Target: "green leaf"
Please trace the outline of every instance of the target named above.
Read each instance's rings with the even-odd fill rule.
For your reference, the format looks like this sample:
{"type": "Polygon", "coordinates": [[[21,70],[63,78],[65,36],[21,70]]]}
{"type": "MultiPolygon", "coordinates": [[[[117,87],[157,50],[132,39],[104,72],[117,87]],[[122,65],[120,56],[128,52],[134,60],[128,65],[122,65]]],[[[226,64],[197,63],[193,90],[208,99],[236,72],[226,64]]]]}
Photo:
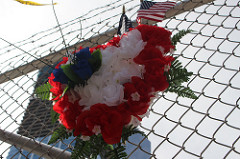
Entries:
{"type": "Polygon", "coordinates": [[[175,45],[179,42],[180,42],[180,39],[187,34],[193,32],[193,30],[189,30],[191,29],[187,30],[182,30],[180,31],[172,37],[171,42],[172,40],[172,45],[176,46],[175,45]]]}
{"type": "Polygon", "coordinates": [[[175,86],[171,86],[173,87],[169,87],[167,91],[175,93],[177,93],[179,97],[180,96],[185,97],[193,99],[197,99],[198,98],[190,88],[182,86],[177,86],[177,87],[175,86]]]}
{"type": "Polygon", "coordinates": [[[62,68],[64,73],[69,79],[75,83],[79,83],[80,78],[79,80],[79,78],[71,68],[71,64],[66,64],[68,65],[61,65],[61,69],[62,68]]]}
{"type": "Polygon", "coordinates": [[[50,94],[50,89],[53,87],[48,83],[42,85],[38,87],[37,87],[35,92],[37,96],[38,97],[42,99],[43,100],[47,100],[45,99],[49,100],[50,94]]]}
{"type": "Polygon", "coordinates": [[[86,158],[90,158],[91,154],[91,153],[90,149],[91,151],[90,142],[88,141],[84,141],[79,138],[81,137],[77,137],[76,140],[74,148],[72,152],[71,157],[73,159],[86,158]]]}
{"type": "Polygon", "coordinates": [[[48,143],[48,144],[52,144],[59,140],[60,139],[65,140],[63,139],[68,139],[71,135],[72,137],[72,133],[67,132],[66,128],[62,125],[54,131],[49,142],[48,143]]]}
{"type": "Polygon", "coordinates": [[[122,133],[122,143],[120,143],[112,145],[106,143],[103,139],[101,134],[97,135],[93,135],[91,136],[89,141],[83,141],[79,136],[76,138],[76,142],[71,157],[72,159],[87,158],[92,159],[96,159],[99,154],[102,158],[117,159],[126,159],[127,155],[128,154],[124,151],[126,150],[125,145],[122,145],[123,142],[124,144],[127,139],[128,141],[129,136],[133,135],[134,134],[140,134],[146,137],[147,137],[144,133],[133,126],[128,126],[130,127],[124,127],[122,133]]]}
{"type": "Polygon", "coordinates": [[[88,59],[88,61],[93,71],[94,72],[98,71],[101,66],[102,62],[102,55],[100,50],[99,49],[95,51],[91,54],[91,58],[88,59]]]}
{"type": "Polygon", "coordinates": [[[168,81],[170,85],[180,85],[184,82],[186,82],[190,79],[190,75],[191,77],[193,73],[192,72],[188,72],[186,68],[183,68],[181,62],[179,61],[175,58],[175,60],[173,61],[171,66],[170,69],[167,74],[168,74],[168,81]]]}
{"type": "Polygon", "coordinates": [[[179,96],[186,97],[194,99],[197,99],[197,97],[191,89],[187,87],[182,86],[182,85],[184,82],[188,82],[193,73],[192,72],[188,72],[186,68],[183,68],[183,67],[180,61],[176,60],[178,59],[176,57],[174,61],[173,61],[169,71],[166,73],[169,86],[165,92],[173,92],[178,94],[179,96]]]}
{"type": "Polygon", "coordinates": [[[74,149],[71,156],[72,159],[87,158],[92,159],[96,159],[99,154],[105,154],[109,149],[109,145],[103,141],[102,135],[94,135],[92,136],[91,136],[89,141],[84,141],[79,137],[76,138],[76,142],[74,148],[74,149]]]}
{"type": "Polygon", "coordinates": [[[55,124],[56,122],[59,118],[59,114],[53,110],[53,106],[51,109],[50,116],[51,114],[52,124],[55,124]]]}
{"type": "Polygon", "coordinates": [[[67,85],[65,89],[63,91],[62,96],[61,94],[60,98],[64,96],[67,91],[68,89],[69,91],[69,86],[67,85]]]}
{"type": "Polygon", "coordinates": [[[135,134],[139,134],[146,137],[146,138],[148,137],[144,134],[145,133],[141,131],[136,127],[135,127],[132,125],[131,125],[127,127],[123,127],[122,134],[121,138],[122,136],[122,142],[125,143],[131,135],[135,134]]]}
{"type": "Polygon", "coordinates": [[[122,145],[119,143],[120,144],[116,144],[114,149],[110,151],[108,151],[105,157],[105,158],[116,159],[126,159],[127,155],[126,151],[125,153],[126,147],[122,145]]]}

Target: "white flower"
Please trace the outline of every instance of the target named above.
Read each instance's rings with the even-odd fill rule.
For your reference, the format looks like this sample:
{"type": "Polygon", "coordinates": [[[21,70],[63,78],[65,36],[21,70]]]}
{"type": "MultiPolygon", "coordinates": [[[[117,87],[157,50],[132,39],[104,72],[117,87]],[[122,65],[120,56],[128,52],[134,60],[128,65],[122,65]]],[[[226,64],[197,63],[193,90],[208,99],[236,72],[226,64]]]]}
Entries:
{"type": "Polygon", "coordinates": [[[170,53],[172,54],[176,51],[174,49],[170,48],[170,53]]]}
{"type": "Polygon", "coordinates": [[[61,119],[58,119],[58,121],[61,125],[62,123],[61,119]]]}
{"type": "Polygon", "coordinates": [[[80,138],[81,139],[84,141],[87,141],[91,139],[89,138],[91,137],[87,136],[82,135],[80,138]]]}
{"type": "Polygon", "coordinates": [[[149,109],[145,114],[141,115],[137,115],[142,118],[147,117],[148,118],[150,114],[150,113],[149,109]]]}
{"type": "Polygon", "coordinates": [[[144,48],[146,44],[146,42],[143,42],[140,31],[139,31],[136,29],[131,31],[125,36],[123,36],[119,43],[120,43],[120,47],[118,48],[122,51],[121,52],[120,56],[124,58],[133,58],[137,56],[144,48]]]}
{"type": "Polygon", "coordinates": [[[163,55],[165,50],[162,46],[156,46],[156,48],[158,48],[161,52],[163,55]]]}
{"type": "Polygon", "coordinates": [[[92,128],[92,132],[96,135],[100,134],[101,132],[101,127],[99,125],[95,125],[93,129],[92,128]]]}
{"type": "Polygon", "coordinates": [[[168,72],[170,68],[170,66],[168,65],[164,65],[164,72],[168,72]]]}
{"type": "Polygon", "coordinates": [[[102,69],[102,67],[110,66],[112,62],[114,65],[115,61],[119,60],[117,58],[117,56],[121,53],[118,51],[120,51],[117,47],[111,46],[109,48],[108,46],[105,50],[101,50],[102,58],[102,65],[100,69],[102,69]]]}
{"type": "Polygon", "coordinates": [[[49,95],[49,100],[52,100],[53,98],[52,92],[50,92],[49,95]]]}
{"type": "Polygon", "coordinates": [[[104,99],[103,103],[107,104],[109,106],[114,106],[119,105],[122,101],[124,97],[124,89],[122,85],[118,84],[110,84],[106,86],[107,87],[102,88],[103,99],[104,99]]]}
{"type": "Polygon", "coordinates": [[[131,121],[127,124],[130,125],[134,125],[132,126],[136,127],[140,125],[140,121],[134,116],[131,116],[131,121]]]}
{"type": "Polygon", "coordinates": [[[140,96],[138,92],[133,93],[131,94],[132,100],[133,101],[139,101],[140,100],[140,96]]]}
{"type": "Polygon", "coordinates": [[[118,69],[113,77],[114,82],[115,81],[117,81],[121,84],[123,84],[127,82],[130,82],[132,76],[136,76],[141,77],[142,73],[143,73],[144,67],[141,65],[136,64],[132,59],[123,59],[123,60],[119,62],[119,66],[120,65],[118,69]]]}
{"type": "Polygon", "coordinates": [[[66,106],[63,111],[64,112],[66,112],[68,109],[66,106]]]}
{"type": "Polygon", "coordinates": [[[77,93],[77,92],[74,91],[74,89],[70,89],[69,91],[70,95],[68,97],[68,101],[72,103],[74,103],[78,98],[79,100],[79,97],[77,93]]]}
{"type": "Polygon", "coordinates": [[[137,56],[144,48],[147,43],[142,41],[141,33],[137,30],[131,31],[125,36],[120,40],[119,47],[111,46],[101,51],[102,55],[102,64],[99,70],[93,74],[87,82],[87,85],[83,86],[75,86],[74,90],[80,97],[79,103],[81,106],[85,106],[84,110],[89,109],[93,105],[99,103],[105,104],[109,106],[116,106],[122,103],[124,96],[124,89],[123,84],[131,81],[132,76],[142,77],[143,72],[145,71],[143,66],[136,64],[132,59],[137,56]]]}
{"type": "MultiPolygon", "coordinates": [[[[75,86],[75,88],[74,88],[77,93],[78,91],[78,93],[81,98],[79,101],[79,105],[84,106],[86,106],[90,108],[90,106],[95,104],[97,103],[101,103],[102,99],[101,99],[102,97],[100,89],[96,86],[98,85],[93,84],[89,84],[83,87],[81,86],[75,86]]],[[[86,109],[88,109],[87,107],[86,109]]]]}

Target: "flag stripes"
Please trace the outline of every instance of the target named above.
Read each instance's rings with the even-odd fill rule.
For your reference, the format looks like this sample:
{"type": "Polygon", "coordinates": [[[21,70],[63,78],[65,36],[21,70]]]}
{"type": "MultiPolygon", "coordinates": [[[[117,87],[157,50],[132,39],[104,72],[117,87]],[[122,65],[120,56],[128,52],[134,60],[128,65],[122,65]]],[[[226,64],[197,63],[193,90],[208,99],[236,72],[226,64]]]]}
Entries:
{"type": "Polygon", "coordinates": [[[165,15],[166,12],[170,9],[176,5],[176,3],[174,2],[155,2],[147,1],[143,1],[141,4],[139,11],[138,9],[138,13],[137,17],[139,18],[143,18],[151,20],[160,22],[164,19],[165,15]]]}

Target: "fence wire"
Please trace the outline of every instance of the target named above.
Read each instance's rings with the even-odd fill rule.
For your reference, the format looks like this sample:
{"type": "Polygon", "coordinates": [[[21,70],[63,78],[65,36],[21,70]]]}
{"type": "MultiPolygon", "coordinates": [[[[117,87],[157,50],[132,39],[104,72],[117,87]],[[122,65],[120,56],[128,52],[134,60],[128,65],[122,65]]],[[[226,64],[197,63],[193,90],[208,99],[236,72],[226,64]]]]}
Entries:
{"type": "MultiPolygon", "coordinates": [[[[177,46],[177,51],[174,53],[188,70],[194,73],[191,79],[186,85],[190,87],[199,98],[195,100],[183,98],[171,93],[160,93],[158,98],[150,108],[150,114],[148,118],[144,118],[140,127],[148,137],[137,141],[132,140],[128,142],[136,147],[129,152],[129,159],[141,151],[149,155],[149,158],[164,159],[172,158],[183,159],[205,158],[214,159],[224,158],[235,159],[240,158],[240,89],[240,11],[240,0],[217,0],[213,2],[183,13],[165,20],[157,25],[170,30],[174,34],[183,29],[190,29],[195,30],[183,38],[177,46]],[[151,141],[151,150],[143,146],[144,141],[151,141]]],[[[0,56],[0,122],[1,129],[16,133],[46,143],[53,131],[58,125],[51,125],[50,108],[51,103],[36,99],[33,95],[34,90],[38,84],[46,82],[53,64],[64,56],[65,46],[58,27],[47,29],[13,45],[1,41],[0,56]]],[[[136,13],[139,7],[139,2],[128,0],[118,0],[101,7],[92,10],[80,17],[60,25],[62,29],[66,43],[69,49],[74,49],[76,43],[80,43],[85,47],[91,47],[101,43],[99,35],[112,30],[116,32],[123,3],[126,7],[126,13],[131,20],[136,19],[136,13]]],[[[11,151],[13,158],[34,158],[31,152],[25,154],[21,148],[17,148],[13,145],[9,145],[4,142],[0,141],[0,156],[6,158],[11,151]],[[14,152],[9,150],[14,148],[14,152]]],[[[75,138],[65,141],[59,142],[53,146],[60,147],[70,151],[75,138]]],[[[107,39],[113,38],[114,34],[106,34],[107,39]]]]}

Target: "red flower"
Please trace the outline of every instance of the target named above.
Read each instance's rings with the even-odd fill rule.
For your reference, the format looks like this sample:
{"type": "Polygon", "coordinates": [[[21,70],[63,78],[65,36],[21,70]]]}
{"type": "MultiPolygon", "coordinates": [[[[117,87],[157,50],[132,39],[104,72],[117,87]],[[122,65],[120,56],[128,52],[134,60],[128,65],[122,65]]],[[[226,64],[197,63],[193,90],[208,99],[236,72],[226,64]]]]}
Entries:
{"type": "Polygon", "coordinates": [[[138,63],[139,64],[145,64],[146,61],[150,61],[149,60],[158,58],[161,59],[163,58],[163,55],[160,50],[155,47],[148,47],[146,48],[140,52],[140,54],[134,58],[134,62],[138,63]]]}
{"type": "Polygon", "coordinates": [[[137,29],[141,32],[143,41],[147,41],[147,45],[146,47],[152,46],[157,47],[155,46],[160,46],[164,48],[164,53],[165,53],[169,52],[171,48],[173,48],[175,47],[171,45],[171,32],[163,28],[155,26],[144,25],[140,25],[135,28],[137,29]]]}
{"type": "Polygon", "coordinates": [[[167,63],[164,61],[160,59],[156,59],[152,60],[146,61],[145,66],[146,73],[154,75],[164,76],[164,67],[167,63]]]}
{"type": "MultiPolygon", "coordinates": [[[[64,89],[64,85],[63,85],[59,82],[53,81],[55,78],[54,74],[52,72],[50,77],[48,77],[48,80],[49,84],[53,87],[49,90],[52,92],[52,96],[56,97],[52,100],[58,100],[62,93],[64,89]]],[[[63,57],[63,60],[57,64],[55,68],[58,69],[59,69],[59,68],[61,64],[65,64],[68,60],[68,58],[67,57],[63,57]]]]}
{"type": "Polygon", "coordinates": [[[63,125],[69,130],[75,129],[76,125],[76,120],[79,115],[81,112],[81,106],[80,106],[77,104],[72,104],[68,103],[70,104],[68,108],[67,106],[67,109],[61,114],[60,114],[59,118],[63,125]]]}
{"type": "Polygon", "coordinates": [[[49,84],[53,87],[50,89],[50,92],[52,92],[52,96],[56,97],[52,100],[58,100],[61,95],[62,94],[64,89],[62,89],[63,85],[59,82],[56,82],[52,80],[55,78],[52,72],[50,77],[48,77],[49,81],[48,79],[49,84]]]}
{"type": "Polygon", "coordinates": [[[75,128],[74,135],[76,136],[81,134],[82,135],[89,136],[94,135],[92,131],[95,125],[99,125],[101,130],[101,133],[105,142],[109,144],[115,144],[119,142],[120,142],[122,131],[122,129],[125,123],[123,117],[123,115],[117,111],[117,108],[108,107],[107,105],[103,104],[97,104],[92,106],[89,110],[84,111],[78,116],[77,121],[76,130],[75,128]]]}
{"type": "Polygon", "coordinates": [[[108,46],[104,45],[98,45],[98,46],[91,48],[89,48],[89,50],[92,54],[95,50],[100,49],[104,49],[108,46]]]}
{"type": "Polygon", "coordinates": [[[125,83],[124,86],[124,99],[128,99],[131,98],[131,94],[135,93],[136,91],[137,93],[137,90],[134,85],[135,84],[128,82],[130,83],[125,83]]]}
{"type": "Polygon", "coordinates": [[[76,122],[76,126],[74,132],[74,136],[84,135],[85,136],[89,136],[93,135],[93,134],[92,130],[89,130],[86,124],[86,122],[85,124],[87,118],[90,117],[90,113],[92,112],[88,111],[84,110],[86,111],[84,111],[80,114],[79,115],[77,118],[76,122]]]}
{"type": "Polygon", "coordinates": [[[63,60],[57,64],[55,68],[58,69],[59,69],[59,68],[61,64],[65,64],[68,60],[68,57],[63,57],[63,60]]]}
{"type": "Polygon", "coordinates": [[[148,98],[150,98],[151,89],[151,85],[146,84],[141,78],[135,76],[133,77],[132,78],[132,82],[131,82],[124,84],[124,99],[133,99],[132,94],[137,93],[139,94],[140,98],[139,100],[143,101],[144,100],[148,101],[148,98]]]}
{"type": "Polygon", "coordinates": [[[150,96],[151,98],[151,95],[150,94],[152,90],[151,89],[150,85],[147,83],[142,79],[138,77],[134,76],[133,76],[131,80],[132,80],[132,82],[135,86],[137,89],[140,95],[145,97],[150,96]]]}
{"type": "Polygon", "coordinates": [[[118,112],[122,115],[122,119],[123,125],[126,125],[130,122],[132,113],[128,110],[128,107],[127,102],[126,104],[125,102],[121,104],[116,107],[118,112]]]}
{"type": "Polygon", "coordinates": [[[64,96],[58,100],[53,106],[53,110],[58,113],[60,114],[63,113],[64,109],[66,108],[68,103],[69,103],[67,97],[68,96],[64,96]]]}
{"type": "Polygon", "coordinates": [[[122,39],[118,36],[116,37],[115,37],[107,43],[107,46],[112,46],[119,47],[119,41],[122,39]]]}
{"type": "Polygon", "coordinates": [[[142,79],[138,77],[132,77],[132,81],[133,82],[124,84],[124,97],[127,101],[128,108],[126,109],[131,112],[131,114],[135,116],[145,114],[149,106],[150,98],[152,97],[151,92],[151,85],[146,84],[143,79],[142,79]]]}
{"type": "Polygon", "coordinates": [[[154,89],[154,91],[163,91],[167,89],[169,85],[169,82],[168,84],[166,76],[160,75],[154,75],[147,73],[144,74],[144,78],[147,84],[148,82],[154,89]]]}
{"type": "Polygon", "coordinates": [[[81,45],[78,49],[73,51],[72,54],[74,54],[78,52],[84,48],[82,47],[81,45]]]}
{"type": "Polygon", "coordinates": [[[74,103],[69,102],[68,100],[68,96],[66,95],[65,95],[61,98],[54,104],[53,109],[56,112],[60,114],[59,119],[64,126],[68,129],[71,130],[75,128],[76,126],[76,120],[77,116],[81,113],[82,109],[82,107],[78,105],[78,101],[77,101],[74,103]]]}

